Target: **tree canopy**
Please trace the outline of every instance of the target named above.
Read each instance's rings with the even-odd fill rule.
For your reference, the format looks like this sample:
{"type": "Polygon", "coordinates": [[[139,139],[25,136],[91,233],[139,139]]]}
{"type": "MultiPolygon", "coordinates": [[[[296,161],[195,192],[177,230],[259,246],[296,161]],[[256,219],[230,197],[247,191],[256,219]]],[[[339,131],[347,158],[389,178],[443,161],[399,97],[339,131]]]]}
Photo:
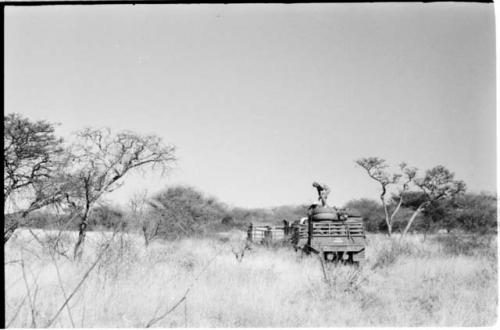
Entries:
{"type": "Polygon", "coordinates": [[[4,115],[4,210],[10,215],[4,225],[4,242],[8,241],[13,232],[24,220],[27,215],[33,211],[59,201],[62,197],[60,182],[54,179],[54,175],[60,166],[60,157],[63,152],[62,141],[55,133],[54,124],[43,121],[33,121],[19,114],[13,114],[4,115]]]}

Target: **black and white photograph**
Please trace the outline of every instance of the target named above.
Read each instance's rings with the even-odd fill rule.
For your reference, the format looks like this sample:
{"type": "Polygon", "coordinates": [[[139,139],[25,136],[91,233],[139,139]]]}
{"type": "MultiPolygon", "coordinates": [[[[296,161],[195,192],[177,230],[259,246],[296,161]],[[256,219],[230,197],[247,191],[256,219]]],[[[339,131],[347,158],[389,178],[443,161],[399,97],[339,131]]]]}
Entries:
{"type": "Polygon", "coordinates": [[[4,2],[4,328],[270,328],[397,327],[494,327],[498,322],[496,44],[494,3],[486,2],[228,3],[76,2],[4,2]]]}

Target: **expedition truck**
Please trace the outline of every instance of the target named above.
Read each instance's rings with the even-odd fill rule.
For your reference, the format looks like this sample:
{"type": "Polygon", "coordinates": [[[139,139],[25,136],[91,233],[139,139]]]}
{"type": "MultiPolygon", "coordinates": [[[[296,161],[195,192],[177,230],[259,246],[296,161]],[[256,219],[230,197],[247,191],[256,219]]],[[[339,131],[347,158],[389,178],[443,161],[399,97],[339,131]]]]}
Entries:
{"type": "Polygon", "coordinates": [[[363,261],[365,256],[365,235],[363,221],[360,215],[354,212],[347,210],[314,204],[309,208],[307,217],[293,223],[290,230],[291,234],[291,241],[295,249],[304,251],[306,253],[313,253],[322,254],[325,261],[341,261],[353,263],[359,263],[363,261]]]}

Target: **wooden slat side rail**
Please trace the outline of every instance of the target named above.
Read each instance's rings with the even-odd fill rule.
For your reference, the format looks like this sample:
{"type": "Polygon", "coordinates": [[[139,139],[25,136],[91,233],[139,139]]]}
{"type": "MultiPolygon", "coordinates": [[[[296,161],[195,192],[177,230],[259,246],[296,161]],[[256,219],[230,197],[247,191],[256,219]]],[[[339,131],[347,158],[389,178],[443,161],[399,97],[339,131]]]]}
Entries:
{"type": "Polygon", "coordinates": [[[250,225],[249,229],[248,230],[248,238],[250,241],[258,243],[264,240],[266,231],[267,231],[268,227],[264,226],[256,226],[250,225]]]}
{"type": "MultiPolygon", "coordinates": [[[[342,237],[350,236],[359,237],[364,237],[364,229],[362,223],[345,223],[317,222],[313,224],[312,229],[312,233],[313,237],[329,237],[327,236],[342,237]]],[[[303,233],[307,234],[307,229],[303,233]]]]}
{"type": "Polygon", "coordinates": [[[247,234],[249,240],[253,242],[258,243],[266,241],[277,241],[285,239],[287,236],[285,233],[285,226],[256,226],[251,224],[248,229],[247,234]]]}

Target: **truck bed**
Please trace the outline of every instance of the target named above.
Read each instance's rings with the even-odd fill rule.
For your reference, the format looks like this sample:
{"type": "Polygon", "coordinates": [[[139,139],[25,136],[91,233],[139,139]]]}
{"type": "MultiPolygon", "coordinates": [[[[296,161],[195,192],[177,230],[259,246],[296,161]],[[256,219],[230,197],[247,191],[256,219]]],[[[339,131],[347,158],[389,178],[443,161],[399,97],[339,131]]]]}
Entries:
{"type": "Polygon", "coordinates": [[[310,248],[316,251],[335,252],[341,251],[350,252],[358,252],[364,249],[365,245],[365,237],[362,219],[351,219],[346,221],[324,221],[312,222],[310,228],[308,223],[295,226],[292,236],[292,243],[298,248],[303,249],[306,245],[310,248]]]}

